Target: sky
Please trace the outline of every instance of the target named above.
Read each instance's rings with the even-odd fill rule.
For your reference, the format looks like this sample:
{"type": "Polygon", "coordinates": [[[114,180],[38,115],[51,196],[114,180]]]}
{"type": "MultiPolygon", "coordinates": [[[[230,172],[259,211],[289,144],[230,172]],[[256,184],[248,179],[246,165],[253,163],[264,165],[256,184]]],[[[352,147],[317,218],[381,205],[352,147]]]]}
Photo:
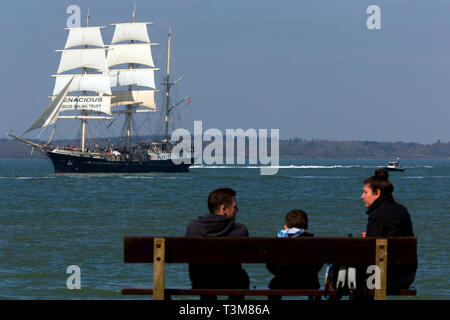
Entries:
{"type": "MultiPolygon", "coordinates": [[[[133,7],[136,2],[136,21],[152,21],[149,31],[151,40],[165,46],[169,25],[173,32],[174,74],[185,76],[177,90],[192,96],[190,107],[190,120],[203,120],[203,128],[234,129],[280,129],[280,139],[295,137],[306,139],[394,141],[432,143],[439,139],[443,142],[450,141],[450,0],[348,0],[344,1],[326,0],[151,0],[66,1],[56,0],[25,1],[17,0],[2,3],[0,26],[2,45],[0,56],[2,61],[0,130],[5,136],[10,129],[19,134],[24,132],[48,104],[48,97],[53,90],[54,79],[49,76],[57,71],[60,55],[52,50],[63,48],[67,37],[66,22],[69,15],[65,11],[70,4],[81,7],[82,23],[89,8],[91,25],[109,26],[101,31],[106,44],[111,41],[113,29],[109,24],[130,21],[133,7]],[[369,5],[378,5],[381,11],[381,30],[368,30],[366,22],[370,15],[366,11],[369,5]]],[[[191,131],[194,123],[185,123],[191,131]]]]}

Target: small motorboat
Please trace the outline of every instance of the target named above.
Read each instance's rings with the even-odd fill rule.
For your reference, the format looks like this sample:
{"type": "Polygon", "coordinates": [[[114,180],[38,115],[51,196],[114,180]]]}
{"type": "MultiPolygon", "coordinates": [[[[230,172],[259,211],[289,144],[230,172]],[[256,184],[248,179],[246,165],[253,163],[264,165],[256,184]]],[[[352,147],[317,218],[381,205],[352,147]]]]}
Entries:
{"type": "Polygon", "coordinates": [[[402,172],[406,170],[405,169],[400,167],[399,162],[399,158],[398,158],[394,161],[390,161],[386,167],[384,167],[385,170],[390,171],[398,171],[402,172]]]}

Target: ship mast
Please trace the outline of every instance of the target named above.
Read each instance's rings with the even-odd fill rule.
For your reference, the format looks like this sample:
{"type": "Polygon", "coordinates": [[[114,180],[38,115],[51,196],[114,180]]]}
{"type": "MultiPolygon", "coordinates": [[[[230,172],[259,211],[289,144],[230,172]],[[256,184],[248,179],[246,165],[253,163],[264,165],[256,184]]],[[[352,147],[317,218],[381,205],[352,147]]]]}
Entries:
{"type": "MultiPolygon", "coordinates": [[[[84,152],[85,150],[85,136],[87,120],[85,117],[87,114],[88,113],[84,110],[82,110],[82,114],[81,125],[82,126],[81,131],[82,131],[81,136],[81,152],[84,152]]],[[[89,21],[90,13],[89,15],[89,10],[88,8],[88,13],[86,17],[86,27],[89,27],[89,21]]],[[[83,73],[86,74],[88,73],[86,67],[83,68],[83,73]]],[[[83,96],[86,96],[86,91],[83,91],[83,96]]],[[[85,45],[85,48],[88,48],[88,45],[85,45]]]]}
{"type": "Polygon", "coordinates": [[[123,110],[112,111],[113,114],[125,114],[124,126],[126,131],[124,135],[126,140],[125,143],[125,150],[129,152],[126,156],[128,159],[131,146],[131,121],[134,113],[157,112],[154,97],[154,92],[157,91],[154,81],[154,72],[160,68],[155,68],[151,52],[151,46],[160,44],[150,42],[146,26],[153,22],[135,22],[135,17],[136,7],[134,7],[131,22],[115,24],[115,29],[107,57],[107,62],[109,67],[122,64],[127,63],[129,69],[114,69],[113,87],[128,86],[127,90],[112,91],[112,95],[115,97],[112,103],[113,106],[125,106],[123,110]],[[134,85],[151,88],[149,89],[133,88],[134,85]],[[119,44],[124,40],[131,41],[127,44],[119,44]],[[138,68],[140,64],[148,67],[138,68]]]}
{"type": "Polygon", "coordinates": [[[168,49],[167,66],[166,81],[165,86],[166,84],[165,101],[165,108],[166,106],[165,113],[165,131],[164,138],[163,142],[168,142],[168,126],[169,106],[169,102],[170,104],[169,98],[170,88],[172,84],[170,82],[170,63],[171,43],[171,28],[169,29],[168,40],[168,49]]]}
{"type": "Polygon", "coordinates": [[[170,112],[181,103],[191,98],[187,96],[175,104],[170,107],[170,90],[171,86],[176,84],[179,81],[185,77],[183,75],[172,83],[170,81],[170,65],[171,43],[171,29],[170,27],[168,37],[168,54],[167,61],[166,82],[162,84],[166,84],[165,103],[165,127],[164,140],[161,142],[168,143],[168,134],[169,116],[170,112]]]}
{"type": "MultiPolygon", "coordinates": [[[[126,151],[127,149],[129,155],[130,148],[130,144],[131,126],[132,106],[133,105],[129,104],[127,105],[126,120],[127,125],[126,138],[126,151]]],[[[135,23],[135,14],[136,8],[135,6],[132,15],[132,23],[135,23]]],[[[128,85],[128,91],[132,92],[132,85],[128,85]]],[[[133,69],[134,64],[130,63],[128,68],[133,69]]],[[[131,40],[130,44],[134,44],[134,40],[131,40]]]]}

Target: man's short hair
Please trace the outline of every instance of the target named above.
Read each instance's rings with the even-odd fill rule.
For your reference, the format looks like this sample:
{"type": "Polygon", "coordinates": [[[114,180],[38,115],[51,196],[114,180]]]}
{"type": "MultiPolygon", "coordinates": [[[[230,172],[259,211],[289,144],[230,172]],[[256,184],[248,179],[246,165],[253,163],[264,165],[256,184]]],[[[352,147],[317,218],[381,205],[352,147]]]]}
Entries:
{"type": "Polygon", "coordinates": [[[227,207],[233,204],[232,198],[236,196],[236,192],[233,189],[229,188],[221,188],[213,191],[209,194],[208,201],[208,206],[209,212],[213,214],[217,212],[223,204],[227,207]]]}
{"type": "Polygon", "coordinates": [[[292,228],[307,229],[308,227],[308,218],[306,213],[305,211],[296,209],[297,210],[292,210],[288,212],[285,219],[285,223],[288,228],[292,228]]]}

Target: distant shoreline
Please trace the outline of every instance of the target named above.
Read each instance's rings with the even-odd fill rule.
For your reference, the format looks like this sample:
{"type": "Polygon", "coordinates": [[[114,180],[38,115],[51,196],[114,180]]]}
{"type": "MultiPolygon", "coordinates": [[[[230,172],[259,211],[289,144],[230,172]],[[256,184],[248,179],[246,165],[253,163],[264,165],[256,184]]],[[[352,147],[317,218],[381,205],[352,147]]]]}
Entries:
{"type": "MultiPolygon", "coordinates": [[[[304,161],[313,160],[335,160],[344,161],[348,160],[348,161],[352,160],[363,161],[368,161],[372,160],[377,161],[387,161],[392,160],[392,157],[386,158],[359,158],[355,157],[341,158],[309,158],[301,156],[280,155],[280,159],[283,160],[306,160],[304,161]]],[[[448,157],[437,158],[433,157],[415,158],[404,158],[400,157],[400,161],[419,160],[450,160],[450,156],[446,156],[448,157]]]]}
{"type": "MultiPolygon", "coordinates": [[[[301,156],[292,156],[280,155],[280,160],[295,160],[314,161],[318,160],[329,161],[334,161],[332,160],[341,161],[384,161],[380,165],[385,165],[387,161],[391,160],[393,158],[349,158],[309,158],[301,156]]],[[[37,160],[51,161],[44,156],[40,157],[34,155],[33,157],[13,158],[4,158],[0,157],[0,161],[15,160],[28,160],[32,161],[37,160]]],[[[450,155],[449,157],[435,158],[431,157],[425,158],[403,158],[399,159],[403,162],[404,161],[429,160],[434,161],[446,160],[450,160],[450,155]]],[[[223,166],[226,166],[225,160],[223,166]]],[[[243,164],[248,166],[248,163],[243,164]]],[[[236,164],[232,164],[234,165],[229,166],[236,166],[236,164]]]]}
{"type": "MultiPolygon", "coordinates": [[[[414,142],[386,142],[364,141],[341,141],[319,140],[318,139],[308,140],[297,138],[279,141],[279,154],[281,159],[323,160],[388,160],[399,157],[402,160],[446,160],[450,159],[450,142],[441,142],[438,140],[432,144],[422,144],[414,142]]],[[[0,139],[0,159],[30,159],[30,147],[12,139],[0,139]]],[[[32,158],[45,158],[39,151],[35,151],[32,158]]],[[[68,144],[75,145],[79,141],[70,141],[66,140],[59,143],[66,145],[68,144]]]]}

